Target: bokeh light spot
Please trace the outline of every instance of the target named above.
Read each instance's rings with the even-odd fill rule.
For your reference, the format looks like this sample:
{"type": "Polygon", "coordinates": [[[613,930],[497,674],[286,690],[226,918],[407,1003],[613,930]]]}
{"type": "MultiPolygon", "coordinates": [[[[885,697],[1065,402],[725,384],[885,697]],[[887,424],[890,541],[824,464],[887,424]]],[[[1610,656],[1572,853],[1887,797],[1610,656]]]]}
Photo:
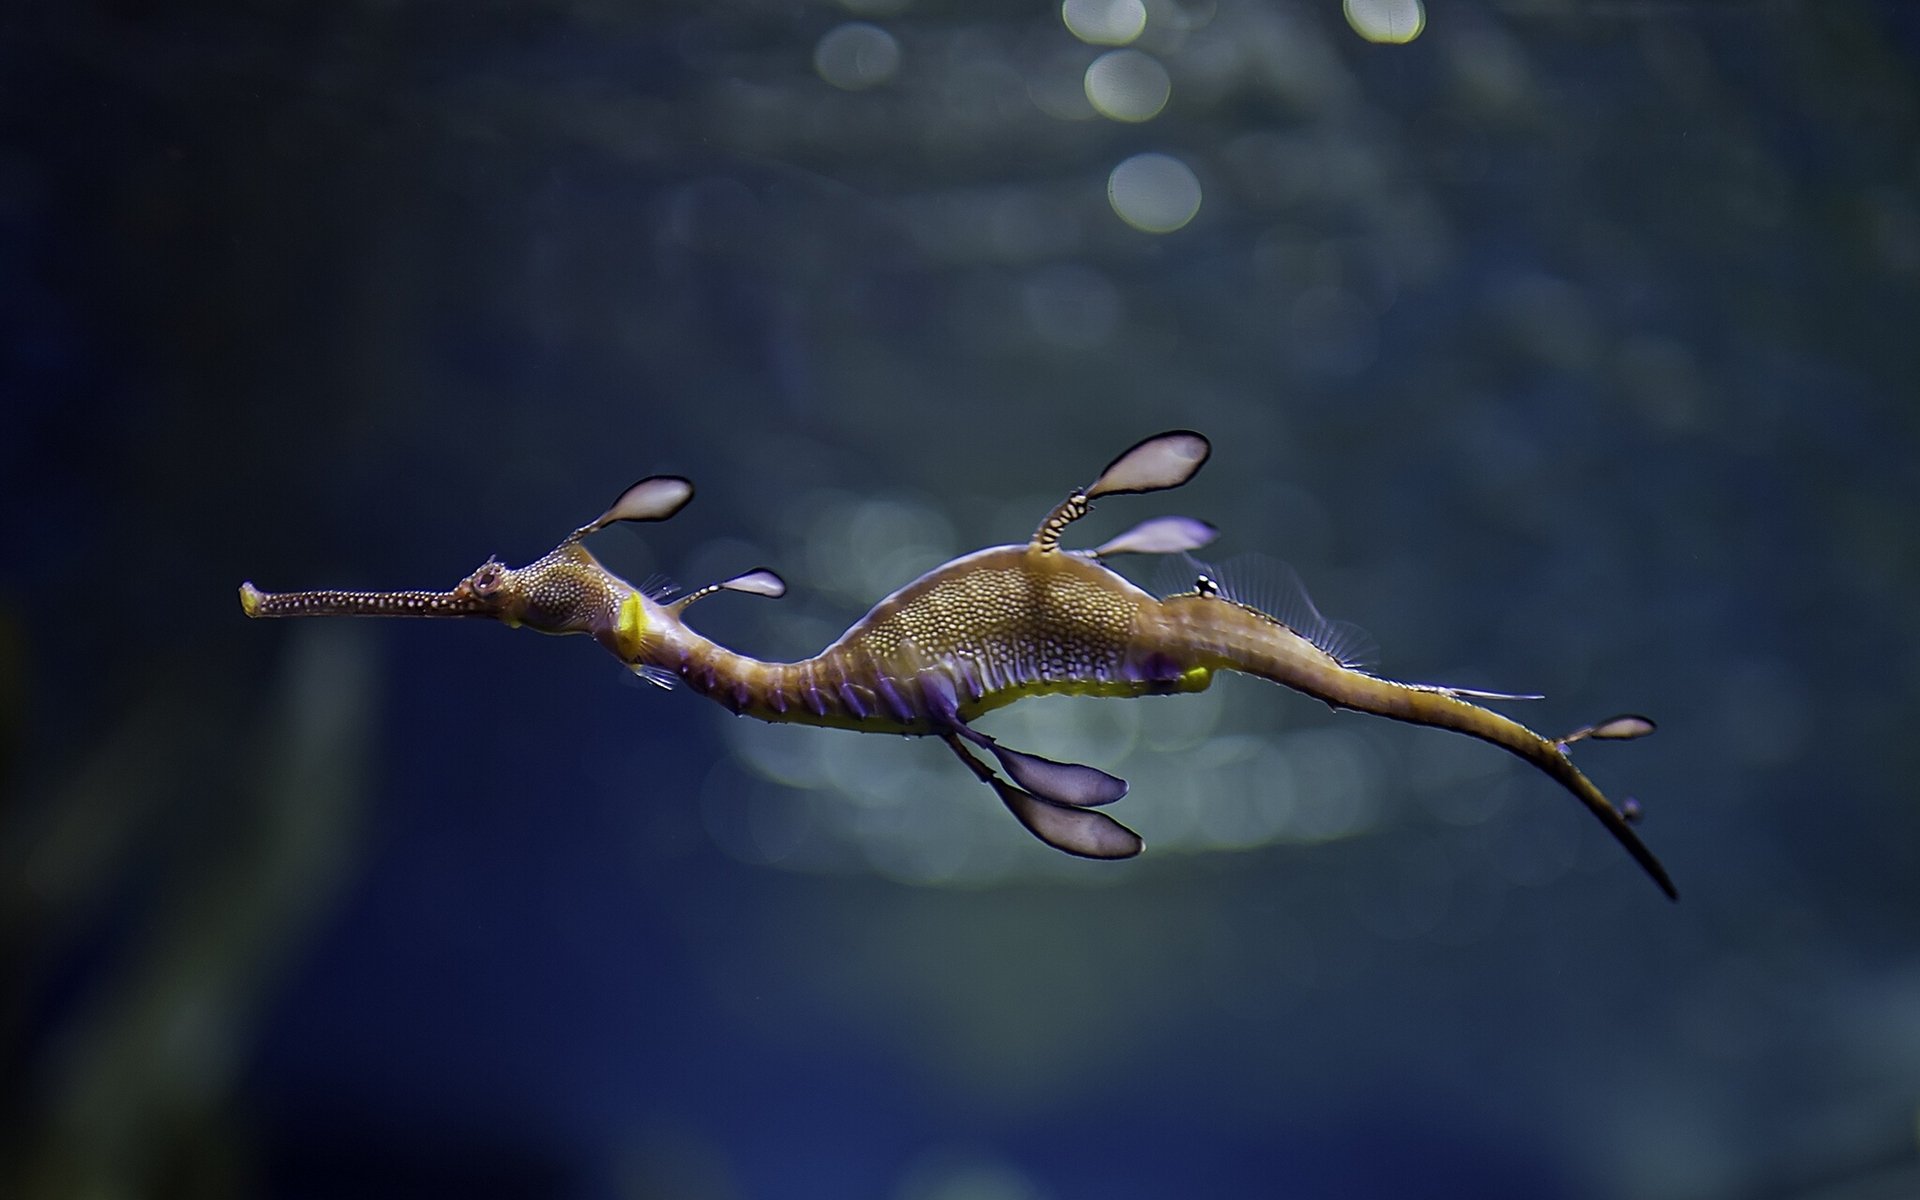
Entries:
{"type": "Polygon", "coordinates": [[[816,45],[814,56],[815,69],[826,82],[845,90],[861,90],[874,87],[889,81],[899,69],[900,53],[897,41],[883,29],[865,22],[850,22],[827,31],[816,45]]]}
{"type": "Polygon", "coordinates": [[[1202,197],[1201,186],[1193,171],[1181,161],[1166,154],[1146,153],[1127,159],[1114,168],[1109,179],[1108,192],[1111,205],[1122,220],[1137,229],[1151,233],[1170,233],[1187,225],[1198,212],[1202,197]]]}
{"type": "Polygon", "coordinates": [[[1146,10],[1141,0],[1063,0],[1062,19],[1067,28],[1079,39],[1090,44],[1119,46],[1131,43],[1145,30],[1146,10]]]}
{"type": "Polygon", "coordinates": [[[1344,0],[1344,12],[1351,26],[1360,36],[1371,42],[1387,44],[1405,44],[1417,38],[1424,29],[1425,19],[1422,0],[1344,0]]]}
{"type": "Polygon", "coordinates": [[[1100,114],[1113,120],[1136,123],[1150,120],[1163,110],[1170,96],[1170,81],[1167,71],[1155,58],[1138,50],[1124,49],[1101,54],[1086,70],[1083,83],[1088,100],[1100,114]]]}

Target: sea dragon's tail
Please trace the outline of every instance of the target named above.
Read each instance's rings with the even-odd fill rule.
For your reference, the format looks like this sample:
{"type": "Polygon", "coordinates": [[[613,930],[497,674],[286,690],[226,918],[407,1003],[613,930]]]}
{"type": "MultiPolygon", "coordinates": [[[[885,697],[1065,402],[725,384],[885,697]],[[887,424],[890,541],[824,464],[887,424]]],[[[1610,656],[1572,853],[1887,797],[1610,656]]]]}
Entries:
{"type": "Polygon", "coordinates": [[[1459,732],[1503,748],[1556,780],[1592,812],[1671,900],[1678,895],[1665,869],[1628,824],[1628,819],[1570,759],[1568,743],[1585,739],[1627,739],[1653,732],[1653,722],[1637,716],[1614,717],[1556,740],[1545,738],[1515,721],[1472,702],[1468,697],[1503,699],[1498,694],[1385,680],[1346,664],[1294,629],[1258,610],[1202,591],[1168,599],[1164,604],[1171,630],[1199,654],[1200,665],[1258,676],[1315,697],[1332,706],[1459,732]]]}

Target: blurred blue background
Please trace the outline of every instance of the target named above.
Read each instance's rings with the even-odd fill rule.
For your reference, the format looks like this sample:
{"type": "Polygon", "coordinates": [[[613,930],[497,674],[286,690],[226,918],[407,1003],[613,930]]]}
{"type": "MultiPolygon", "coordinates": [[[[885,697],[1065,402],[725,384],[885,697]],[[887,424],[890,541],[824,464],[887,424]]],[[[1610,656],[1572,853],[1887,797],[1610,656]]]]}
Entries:
{"type": "Polygon", "coordinates": [[[1920,284],[1920,8],[1896,1],[1358,0],[905,0],[272,5],[28,4],[0,24],[0,1195],[33,1197],[470,1196],[1052,1200],[1178,1196],[1784,1197],[1867,1200],[1920,1195],[1920,692],[1916,284],[1920,284]],[[1390,676],[1547,693],[1520,714],[1549,732],[1629,709],[1661,721],[1657,738],[1580,754],[1612,795],[1635,795],[1683,897],[1672,906],[1559,789],[1483,744],[1353,716],[1244,679],[1178,701],[1039,700],[987,726],[1040,753],[1085,756],[1134,780],[1122,813],[1152,848],[1125,865],[1072,861],[1035,844],[934,744],[750,725],[691,695],[639,688],[592,646],[461,624],[247,623],[235,587],[449,587],[490,553],[527,562],[646,472],[687,473],[702,491],[677,520],[595,542],[616,571],[695,584],[765,562],[794,585],[779,605],[723,596],[695,614],[706,632],[766,658],[810,654],[889,589],[956,552],[1024,537],[1053,502],[1142,435],[1181,425],[1214,437],[1213,463],[1180,494],[1103,504],[1086,542],[1169,508],[1218,522],[1222,556],[1257,550],[1295,565],[1326,612],[1367,626],[1390,676]]]}

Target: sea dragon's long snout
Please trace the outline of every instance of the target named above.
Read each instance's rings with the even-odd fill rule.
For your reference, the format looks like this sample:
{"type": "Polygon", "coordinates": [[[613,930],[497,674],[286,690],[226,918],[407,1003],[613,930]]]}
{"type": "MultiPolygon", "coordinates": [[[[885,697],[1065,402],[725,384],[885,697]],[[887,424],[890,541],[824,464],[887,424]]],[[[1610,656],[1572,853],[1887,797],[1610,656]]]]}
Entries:
{"type": "Polygon", "coordinates": [[[303,616],[418,617],[494,616],[484,597],[477,596],[465,582],[451,591],[437,592],[411,590],[384,592],[321,590],[280,593],[261,592],[249,581],[240,587],[240,601],[246,616],[258,618],[303,616]]]}

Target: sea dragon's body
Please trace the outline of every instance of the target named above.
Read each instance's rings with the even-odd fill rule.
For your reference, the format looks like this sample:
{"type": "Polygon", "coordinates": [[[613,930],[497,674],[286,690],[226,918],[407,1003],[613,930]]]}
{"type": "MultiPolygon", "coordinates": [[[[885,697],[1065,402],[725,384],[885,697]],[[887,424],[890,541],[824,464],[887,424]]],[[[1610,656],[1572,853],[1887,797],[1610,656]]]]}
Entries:
{"type": "Polygon", "coordinates": [[[1129,857],[1144,848],[1140,838],[1096,808],[1124,796],[1126,783],[1096,768],[1057,762],[1002,746],[968,724],[980,714],[1027,696],[1058,693],[1126,698],[1206,689],[1217,670],[1239,671],[1288,686],[1334,706],[1461,732],[1504,748],[1552,776],[1598,817],[1670,897],[1672,882],[1620,813],[1570,760],[1567,745],[1586,738],[1621,739],[1652,732],[1645,718],[1623,715],[1551,740],[1470,700],[1500,695],[1381,679],[1358,668],[1329,641],[1227,597],[1203,574],[1190,591],[1158,599],[1104,565],[1113,553],[1183,553],[1212,539],[1212,527],[1186,518],[1159,517],[1089,552],[1062,549],[1059,536],[1098,496],[1173,488],[1193,476],[1211,451],[1201,435],[1177,431],[1144,441],[1115,460],[1094,484],[1062,501],[1026,543],[983,549],[937,567],[883,600],[817,656],[789,663],[766,662],[736,653],[689,628],[682,616],[688,605],[721,589],[778,597],[785,587],[771,571],[755,570],[668,602],[620,580],[581,544],[586,535],[617,520],[665,520],[692,496],[691,484],[674,476],[652,477],[631,487],[600,519],[576,531],[541,560],[514,571],[490,560],[450,592],[310,592],[270,595],[243,584],[241,600],[249,616],[334,615],[485,616],[554,633],[586,633],[641,675],[664,686],[679,681],[737,713],[769,721],[941,738],[1037,837],[1070,853],[1099,858],[1129,857]],[[990,751],[1012,782],[1002,778],[967,748],[967,742],[990,751]]]}

